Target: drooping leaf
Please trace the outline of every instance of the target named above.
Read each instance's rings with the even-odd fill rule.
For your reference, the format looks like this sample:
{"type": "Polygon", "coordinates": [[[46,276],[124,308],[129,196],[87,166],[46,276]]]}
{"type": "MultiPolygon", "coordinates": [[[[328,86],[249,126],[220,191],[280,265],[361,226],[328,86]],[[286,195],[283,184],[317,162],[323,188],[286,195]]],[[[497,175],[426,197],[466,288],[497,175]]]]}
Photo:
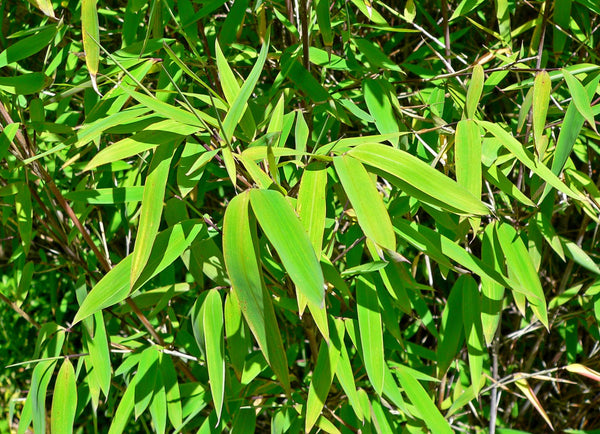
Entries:
{"type": "Polygon", "coordinates": [[[77,392],[75,374],[73,367],[69,359],[66,357],[58,373],[53,395],[51,411],[51,432],[56,433],[63,433],[67,434],[72,433],[74,424],[77,406],[77,392]]]}
{"type": "Polygon", "coordinates": [[[207,296],[205,302],[203,324],[205,333],[206,351],[206,359],[209,375],[211,394],[214,401],[217,418],[220,420],[223,407],[225,392],[225,359],[223,334],[224,328],[223,308],[219,292],[215,290],[211,290],[207,296]]]}

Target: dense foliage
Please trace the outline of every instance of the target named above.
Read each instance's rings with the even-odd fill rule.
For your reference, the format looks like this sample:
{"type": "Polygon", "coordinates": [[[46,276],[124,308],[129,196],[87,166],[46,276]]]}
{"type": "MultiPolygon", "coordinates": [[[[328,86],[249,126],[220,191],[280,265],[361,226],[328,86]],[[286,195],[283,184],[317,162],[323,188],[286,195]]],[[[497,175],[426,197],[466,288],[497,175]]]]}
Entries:
{"type": "Polygon", "coordinates": [[[34,432],[323,432],[544,432],[551,427],[560,432],[585,433],[600,428],[599,405],[600,275],[598,249],[600,140],[595,119],[599,112],[600,5],[594,0],[328,1],[322,0],[96,1],[4,1],[0,44],[0,229],[1,431],[34,432]]]}

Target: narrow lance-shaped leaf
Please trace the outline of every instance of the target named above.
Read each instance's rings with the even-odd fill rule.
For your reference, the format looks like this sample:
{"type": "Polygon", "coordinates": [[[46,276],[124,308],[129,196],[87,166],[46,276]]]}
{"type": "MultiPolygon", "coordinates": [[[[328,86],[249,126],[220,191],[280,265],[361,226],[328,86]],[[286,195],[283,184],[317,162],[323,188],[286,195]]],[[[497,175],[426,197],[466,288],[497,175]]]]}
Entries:
{"type": "Polygon", "coordinates": [[[356,286],[356,296],[358,319],[363,360],[365,364],[366,371],[375,391],[381,396],[383,390],[384,382],[385,356],[384,352],[382,322],[376,287],[372,280],[365,276],[361,276],[357,279],[356,286]]]}
{"type": "Polygon", "coordinates": [[[97,86],[96,77],[98,72],[100,48],[99,45],[100,40],[99,33],[99,26],[97,8],[97,0],[82,0],[81,5],[81,18],[82,34],[86,65],[88,69],[94,90],[99,93],[97,86]]]}
{"type": "Polygon", "coordinates": [[[456,174],[457,182],[464,187],[476,198],[480,198],[482,190],[482,170],[481,166],[482,144],[481,136],[479,127],[473,120],[459,120],[456,130],[455,147],[455,156],[456,174]]]}
{"type": "Polygon", "coordinates": [[[411,188],[410,195],[425,202],[429,202],[430,198],[435,200],[437,206],[444,206],[455,212],[467,215],[485,215],[489,214],[488,208],[468,191],[456,182],[418,158],[404,151],[380,144],[362,144],[351,150],[349,154],[363,163],[378,169],[389,174],[405,183],[407,188],[411,188]]]}
{"type": "Polygon", "coordinates": [[[475,115],[478,103],[481,97],[485,77],[483,67],[478,64],[474,66],[472,74],[472,78],[467,91],[465,106],[465,114],[467,119],[473,119],[475,115]]]}
{"type": "Polygon", "coordinates": [[[256,251],[257,242],[255,222],[249,215],[249,208],[250,196],[248,191],[235,197],[229,204],[225,213],[223,231],[223,255],[233,291],[239,301],[242,312],[266,359],[281,382],[287,394],[291,393],[288,373],[287,360],[270,296],[265,288],[256,251]]]}
{"type": "Polygon", "coordinates": [[[51,413],[51,432],[68,434],[73,432],[73,427],[77,406],[77,393],[74,369],[69,359],[66,357],[58,373],[53,395],[51,413]]]}
{"type": "Polygon", "coordinates": [[[396,251],[396,242],[393,227],[388,213],[381,197],[373,181],[361,163],[357,159],[345,155],[334,158],[334,166],[346,193],[355,212],[360,226],[364,233],[378,245],[391,251],[396,251]]]}
{"type": "Polygon", "coordinates": [[[235,129],[244,113],[246,105],[254,89],[259,78],[266,60],[269,47],[269,36],[268,36],[259,54],[257,61],[251,71],[239,92],[235,100],[231,105],[230,109],[223,122],[223,132],[226,143],[230,143],[235,129]]]}
{"type": "Polygon", "coordinates": [[[542,136],[545,128],[546,118],[550,99],[551,87],[551,81],[549,75],[545,70],[536,75],[533,90],[533,120],[534,139],[537,152],[540,159],[544,158],[545,149],[547,144],[547,138],[545,141],[542,136]]]}
{"type": "Polygon", "coordinates": [[[225,390],[225,365],[224,342],[223,338],[224,322],[222,302],[219,292],[215,290],[211,290],[206,298],[205,303],[203,323],[205,332],[206,358],[210,383],[211,394],[213,399],[218,420],[220,420],[223,407],[225,390]]]}
{"type": "Polygon", "coordinates": [[[302,224],[289,204],[281,194],[275,191],[252,189],[249,195],[253,211],[263,231],[277,252],[287,272],[298,289],[312,302],[318,306],[323,306],[324,294],[324,279],[318,259],[302,224]]]}
{"type": "Polygon", "coordinates": [[[460,285],[462,296],[462,310],[463,324],[467,346],[469,364],[472,386],[476,395],[478,395],[481,386],[481,382],[483,366],[483,360],[485,353],[485,348],[483,332],[481,322],[481,306],[480,297],[476,282],[471,275],[462,275],[456,283],[460,285]]]}
{"type": "Polygon", "coordinates": [[[0,69],[10,64],[27,58],[35,54],[46,47],[53,39],[57,31],[57,27],[55,25],[51,25],[42,28],[38,33],[20,40],[7,47],[5,50],[0,53],[0,69]]]}
{"type": "Polygon", "coordinates": [[[133,255],[130,282],[131,287],[133,287],[150,257],[152,246],[158,232],[162,214],[163,203],[167,179],[169,174],[170,164],[174,154],[175,144],[171,142],[159,146],[155,151],[146,180],[140,213],[140,217],[133,255]]]}
{"type": "MultiPolygon", "coordinates": [[[[182,254],[196,238],[205,227],[200,219],[188,220],[177,224],[161,232],[156,238],[150,259],[137,282],[134,290],[163,270],[182,254]]],[[[73,325],[101,310],[123,301],[130,293],[130,278],[133,253],[125,258],[110,270],[94,287],[87,296],[80,307],[73,321],[73,325]]]]}
{"type": "MultiPolygon", "coordinates": [[[[489,346],[492,342],[500,321],[503,305],[505,288],[499,283],[485,276],[481,276],[481,291],[482,295],[481,312],[481,320],[483,329],[484,337],[489,346]]],[[[491,266],[501,274],[503,266],[499,259],[503,257],[499,244],[495,235],[495,223],[491,223],[486,226],[483,234],[481,252],[483,262],[491,266]]]]}
{"type": "Polygon", "coordinates": [[[309,433],[321,413],[335,375],[340,354],[339,341],[327,343],[324,339],[321,343],[309,390],[306,407],[305,432],[309,433]]]}
{"type": "Polygon", "coordinates": [[[321,163],[314,163],[307,166],[303,172],[298,194],[297,211],[301,221],[308,234],[316,254],[319,258],[321,254],[323,236],[325,227],[326,209],[326,198],[327,172],[325,166],[321,163]]]}
{"type": "Polygon", "coordinates": [[[554,429],[552,424],[546,412],[539,401],[533,390],[525,378],[518,378],[523,376],[521,374],[517,374],[517,381],[514,383],[527,398],[538,412],[553,431],[554,429]]]}
{"type": "MultiPolygon", "coordinates": [[[[373,117],[378,130],[382,134],[395,133],[399,133],[400,129],[386,88],[381,82],[382,78],[378,80],[370,79],[363,80],[363,89],[365,101],[369,112],[373,117]]],[[[389,139],[391,143],[397,146],[399,140],[397,136],[389,139]]]]}
{"type": "Polygon", "coordinates": [[[436,350],[438,375],[443,376],[451,364],[458,352],[463,340],[462,338],[464,334],[462,325],[456,318],[462,318],[462,293],[457,281],[452,288],[449,296],[442,312],[437,351],[436,350]]]}
{"type": "Polygon", "coordinates": [[[514,228],[508,224],[500,224],[496,226],[496,233],[506,261],[507,269],[510,278],[518,283],[520,291],[528,300],[534,313],[546,328],[548,328],[548,321],[546,301],[538,274],[534,267],[526,247],[514,228]]]}
{"type": "Polygon", "coordinates": [[[598,132],[595,124],[594,115],[589,101],[588,94],[582,84],[568,71],[566,69],[562,69],[566,83],[572,96],[575,106],[579,112],[585,119],[593,130],[597,133],[598,132]]]}
{"type": "Polygon", "coordinates": [[[410,369],[402,365],[398,365],[396,370],[400,384],[411,402],[419,413],[420,417],[430,429],[432,433],[449,434],[453,433],[452,429],[423,387],[414,377],[410,369]]]}
{"type": "Polygon", "coordinates": [[[506,131],[498,124],[485,121],[475,121],[495,136],[502,144],[506,148],[520,161],[548,184],[572,198],[579,200],[586,200],[586,198],[575,193],[569,188],[541,162],[535,162],[530,152],[527,151],[520,142],[513,137],[510,133],[506,131]]]}

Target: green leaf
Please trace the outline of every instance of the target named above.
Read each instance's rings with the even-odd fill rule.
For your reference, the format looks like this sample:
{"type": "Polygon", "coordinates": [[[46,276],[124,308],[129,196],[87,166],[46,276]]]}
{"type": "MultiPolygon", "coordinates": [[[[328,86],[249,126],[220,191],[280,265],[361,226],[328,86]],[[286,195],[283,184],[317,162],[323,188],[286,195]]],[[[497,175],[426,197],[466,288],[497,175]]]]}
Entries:
{"type": "MultiPolygon", "coordinates": [[[[366,39],[360,38],[353,38],[352,40],[360,51],[367,59],[371,65],[377,68],[399,72],[403,72],[401,68],[397,65],[373,43],[366,39]]],[[[369,86],[365,86],[365,100],[366,98],[366,90],[368,87],[371,91],[375,88],[369,86]]],[[[392,110],[385,115],[388,116],[392,116],[392,110]]],[[[384,93],[380,93],[379,98],[384,97],[384,93]]],[[[369,80],[373,84],[378,80],[369,80]]],[[[367,80],[363,81],[364,86],[365,85],[367,80]]]]}
{"type": "Polygon", "coordinates": [[[355,211],[359,224],[365,235],[382,247],[391,251],[396,251],[396,243],[394,231],[387,211],[380,194],[373,181],[359,160],[345,156],[334,157],[334,166],[346,193],[355,211]]]}
{"type": "Polygon", "coordinates": [[[444,375],[459,351],[463,340],[464,334],[461,322],[455,319],[463,317],[462,310],[463,309],[461,288],[456,283],[453,286],[443,309],[440,326],[438,344],[436,354],[438,374],[440,376],[444,375]]]}
{"type": "Polygon", "coordinates": [[[594,116],[590,103],[588,93],[581,83],[566,69],[562,69],[563,74],[576,108],[588,123],[593,130],[598,133],[595,123],[594,116]]]}
{"type": "Polygon", "coordinates": [[[0,90],[1,90],[14,95],[28,95],[38,93],[51,83],[51,78],[40,72],[35,72],[9,77],[0,77],[0,90]]]}
{"type": "MultiPolygon", "coordinates": [[[[378,130],[381,134],[400,133],[400,128],[390,100],[389,87],[382,83],[382,79],[365,79],[363,82],[363,88],[364,98],[369,112],[374,119],[378,130]]],[[[393,137],[389,141],[397,147],[398,141],[398,137],[393,137]]]]}
{"type": "MultiPolygon", "coordinates": [[[[179,257],[191,244],[205,227],[202,220],[187,220],[159,233],[155,240],[149,262],[137,280],[134,290],[140,287],[151,278],[158,274],[179,257]]],[[[110,270],[94,287],[85,299],[78,311],[73,321],[73,325],[101,310],[123,301],[130,293],[130,280],[132,260],[133,255],[129,255],[110,270]]]]}
{"type": "Polygon", "coordinates": [[[31,193],[27,184],[20,184],[20,185],[15,196],[15,213],[17,217],[17,224],[21,240],[21,244],[26,255],[29,251],[33,234],[33,211],[31,199],[31,193]]]}
{"type": "MultiPolygon", "coordinates": [[[[440,205],[451,211],[466,215],[489,215],[489,209],[479,200],[457,183],[418,158],[404,151],[380,144],[361,144],[348,153],[359,160],[364,164],[374,167],[400,180],[406,192],[406,187],[410,188],[410,195],[424,202],[431,203],[430,197],[436,201],[432,205],[440,205]]],[[[390,182],[395,182],[391,177],[390,182]]]]}
{"type": "Polygon", "coordinates": [[[453,433],[452,429],[423,387],[420,384],[413,376],[411,371],[406,367],[402,365],[398,365],[396,371],[400,384],[411,402],[419,413],[421,418],[434,434],[453,433]]]}
{"type": "Polygon", "coordinates": [[[482,171],[481,167],[482,145],[480,130],[479,126],[472,120],[462,120],[458,122],[456,129],[455,148],[455,156],[456,174],[457,182],[473,195],[476,198],[480,198],[482,190],[482,171]]]}
{"type": "Polygon", "coordinates": [[[81,30],[85,55],[85,61],[95,91],[99,94],[96,82],[96,76],[98,72],[100,49],[99,43],[100,43],[99,27],[97,7],[97,0],[82,0],[81,5],[81,30]]]}
{"type": "Polygon", "coordinates": [[[575,193],[569,188],[541,162],[536,162],[528,151],[508,132],[503,129],[500,125],[485,121],[475,121],[496,137],[502,144],[508,150],[520,161],[527,167],[539,176],[543,181],[572,198],[586,201],[586,199],[575,193]]]}
{"type": "Polygon", "coordinates": [[[74,369],[69,359],[66,357],[58,373],[55,386],[52,400],[51,417],[51,432],[56,433],[72,433],[74,424],[77,406],[77,392],[74,369]]]}
{"type": "Polygon", "coordinates": [[[197,132],[199,128],[195,126],[186,125],[172,120],[167,120],[158,122],[131,136],[123,139],[103,149],[90,160],[83,170],[91,170],[101,165],[110,163],[130,157],[134,155],[142,153],[148,150],[157,148],[160,144],[177,143],[186,137],[197,132]]]}
{"type": "Polygon", "coordinates": [[[330,52],[333,42],[334,34],[332,29],[330,13],[330,1],[326,0],[317,0],[315,10],[316,8],[316,15],[317,21],[323,42],[323,44],[330,52]]]}
{"type": "MultiPolygon", "coordinates": [[[[503,306],[505,288],[497,282],[484,276],[481,276],[481,291],[482,295],[481,306],[481,320],[484,337],[488,345],[491,345],[499,325],[503,306]]],[[[481,251],[482,261],[501,273],[503,268],[501,248],[495,234],[495,222],[487,225],[482,236],[482,244],[481,251]]]]}
{"type": "Polygon", "coordinates": [[[533,125],[534,139],[538,156],[543,159],[547,142],[542,137],[546,122],[546,118],[549,105],[551,89],[551,81],[547,71],[542,71],[536,75],[533,88],[533,100],[532,104],[533,116],[533,125]]]}
{"type": "Polygon", "coordinates": [[[325,166],[321,163],[313,163],[306,166],[303,173],[298,194],[297,207],[297,212],[302,223],[308,235],[317,257],[321,257],[322,243],[325,226],[326,212],[326,201],[327,171],[325,166]]]}
{"type": "Polygon", "coordinates": [[[57,33],[57,25],[50,25],[41,28],[36,34],[20,40],[10,46],[0,53],[0,68],[3,68],[8,65],[30,57],[47,47],[57,33]]]}
{"type": "Polygon", "coordinates": [[[462,299],[462,316],[468,355],[472,386],[476,395],[478,395],[481,385],[483,366],[483,360],[485,353],[485,346],[481,320],[481,301],[476,281],[469,275],[461,275],[455,284],[461,289],[462,299]]]}
{"type": "Polygon", "coordinates": [[[497,237],[506,261],[506,264],[509,277],[518,283],[520,292],[527,298],[535,315],[542,323],[548,329],[548,320],[546,302],[544,294],[538,274],[534,267],[526,247],[514,228],[508,224],[498,224],[496,228],[497,237]]]}
{"type": "Polygon", "coordinates": [[[239,123],[244,113],[248,101],[257,83],[266,60],[269,47],[269,39],[267,36],[267,39],[263,45],[257,60],[246,80],[240,90],[235,100],[231,105],[229,110],[223,122],[223,130],[224,138],[227,143],[230,143],[235,129],[239,123]]]}
{"type": "Polygon", "coordinates": [[[105,204],[114,204],[130,202],[138,202],[142,201],[144,189],[142,186],[131,186],[133,187],[110,188],[102,188],[91,190],[80,190],[70,192],[64,195],[65,199],[94,205],[105,204]]]}
{"type": "Polygon", "coordinates": [[[333,341],[329,344],[323,340],[320,346],[316,364],[313,371],[313,375],[309,389],[306,407],[305,432],[309,433],[321,413],[335,375],[340,354],[339,340],[336,340],[337,346],[333,341]]]}
{"type": "Polygon", "coordinates": [[[306,232],[300,221],[289,204],[280,193],[270,190],[264,190],[252,189],[249,195],[253,211],[263,231],[277,252],[286,270],[299,291],[309,300],[317,306],[324,307],[324,279],[317,257],[306,232]]]}
{"type": "Polygon", "coordinates": [[[224,327],[223,308],[221,298],[219,292],[215,290],[210,290],[205,300],[203,323],[205,336],[206,354],[206,360],[210,383],[210,388],[216,411],[218,420],[220,420],[223,407],[225,392],[225,359],[223,333],[224,327]]]}
{"type": "Polygon", "coordinates": [[[223,228],[223,254],[227,270],[232,286],[232,290],[240,304],[242,312],[266,359],[281,382],[287,394],[291,394],[286,357],[271,299],[265,287],[257,254],[255,249],[258,245],[256,233],[256,223],[251,219],[248,208],[250,200],[249,191],[235,197],[229,204],[225,213],[223,228]]]}
{"type": "Polygon", "coordinates": [[[485,77],[483,68],[480,64],[476,64],[473,69],[471,81],[467,90],[465,105],[465,113],[466,119],[473,119],[475,115],[479,101],[481,97],[485,77]]]}
{"type": "Polygon", "coordinates": [[[358,319],[362,354],[367,374],[376,393],[382,395],[384,384],[385,356],[384,352],[383,335],[381,314],[379,306],[376,287],[373,281],[366,276],[360,276],[356,282],[356,298],[358,319]]]}
{"type": "Polygon", "coordinates": [[[146,180],[140,213],[140,216],[134,250],[132,256],[132,264],[130,281],[132,288],[140,276],[151,255],[151,250],[158,231],[161,220],[166,184],[169,174],[171,161],[173,157],[175,149],[175,143],[170,142],[157,147],[151,162],[146,180]]]}

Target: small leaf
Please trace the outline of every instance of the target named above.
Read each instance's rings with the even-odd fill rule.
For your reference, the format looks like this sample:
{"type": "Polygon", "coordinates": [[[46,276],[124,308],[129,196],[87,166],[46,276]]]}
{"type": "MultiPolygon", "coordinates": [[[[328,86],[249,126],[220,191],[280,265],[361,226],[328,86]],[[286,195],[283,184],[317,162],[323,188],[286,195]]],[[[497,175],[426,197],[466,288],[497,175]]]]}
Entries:
{"type": "MultiPolygon", "coordinates": [[[[552,424],[548,416],[535,394],[531,387],[525,378],[520,378],[515,382],[516,385],[531,403],[553,431],[554,429],[552,424]]],[[[519,377],[519,373],[515,376],[519,377]]]]}
{"type": "Polygon", "coordinates": [[[456,281],[460,286],[462,294],[462,313],[465,338],[467,345],[469,364],[472,386],[475,394],[478,395],[481,385],[483,366],[483,360],[485,352],[485,348],[483,332],[481,322],[481,303],[476,281],[469,275],[463,275],[456,281]]]}
{"type": "Polygon", "coordinates": [[[479,101],[481,97],[485,77],[483,68],[480,64],[476,64],[473,69],[471,81],[467,90],[465,105],[465,113],[466,119],[473,119],[475,115],[479,101]]]}
{"type": "Polygon", "coordinates": [[[577,363],[566,365],[565,369],[570,372],[578,374],[594,380],[600,382],[600,373],[585,366],[577,363]]]}
{"type": "Polygon", "coordinates": [[[75,419],[77,404],[77,390],[74,370],[70,360],[66,357],[58,373],[54,390],[54,394],[52,399],[51,418],[51,433],[63,433],[68,434],[73,432],[73,426],[75,419]]]}
{"type": "Polygon", "coordinates": [[[458,122],[456,129],[455,150],[456,178],[458,183],[464,187],[468,191],[476,198],[480,198],[482,190],[482,171],[481,167],[482,149],[482,141],[479,127],[473,120],[462,120],[458,122]]]}

